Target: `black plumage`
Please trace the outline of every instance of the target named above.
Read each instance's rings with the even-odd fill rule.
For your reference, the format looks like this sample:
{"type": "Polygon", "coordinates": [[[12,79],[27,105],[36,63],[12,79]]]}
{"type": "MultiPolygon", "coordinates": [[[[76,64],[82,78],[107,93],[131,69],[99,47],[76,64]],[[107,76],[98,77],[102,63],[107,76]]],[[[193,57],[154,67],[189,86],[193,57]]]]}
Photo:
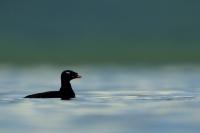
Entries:
{"type": "Polygon", "coordinates": [[[61,98],[63,100],[70,100],[71,98],[75,98],[75,94],[71,86],[70,82],[72,79],[81,78],[81,76],[77,73],[73,71],[69,70],[66,70],[61,73],[61,87],[59,91],[51,91],[39,93],[29,95],[23,98],[61,98]]]}

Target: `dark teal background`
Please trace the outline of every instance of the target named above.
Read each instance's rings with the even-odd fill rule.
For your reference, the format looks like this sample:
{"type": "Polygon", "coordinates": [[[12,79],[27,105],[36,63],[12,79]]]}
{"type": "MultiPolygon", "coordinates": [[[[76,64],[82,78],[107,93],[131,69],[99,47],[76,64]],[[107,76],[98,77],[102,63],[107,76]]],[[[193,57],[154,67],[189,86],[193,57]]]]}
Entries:
{"type": "Polygon", "coordinates": [[[120,0],[16,0],[0,0],[0,63],[29,64],[41,63],[66,64],[96,64],[109,63],[122,64],[145,63],[151,64],[164,63],[200,63],[200,44],[199,46],[200,38],[200,2],[196,0],[120,0]]]}

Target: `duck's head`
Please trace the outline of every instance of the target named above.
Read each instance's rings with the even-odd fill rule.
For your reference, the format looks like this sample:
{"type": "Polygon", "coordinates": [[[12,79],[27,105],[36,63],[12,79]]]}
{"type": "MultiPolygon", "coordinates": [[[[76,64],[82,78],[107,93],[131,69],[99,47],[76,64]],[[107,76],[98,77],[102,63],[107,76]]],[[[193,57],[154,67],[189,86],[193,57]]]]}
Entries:
{"type": "Polygon", "coordinates": [[[68,80],[69,81],[73,79],[80,78],[82,77],[77,73],[71,70],[66,70],[62,72],[61,77],[62,80],[68,80]]]}

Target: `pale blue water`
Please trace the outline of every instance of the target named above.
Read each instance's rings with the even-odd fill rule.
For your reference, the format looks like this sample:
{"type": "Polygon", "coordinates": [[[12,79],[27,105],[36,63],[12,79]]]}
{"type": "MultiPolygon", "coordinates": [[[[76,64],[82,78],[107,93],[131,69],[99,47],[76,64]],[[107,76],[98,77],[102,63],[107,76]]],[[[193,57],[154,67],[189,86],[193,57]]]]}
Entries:
{"type": "Polygon", "coordinates": [[[70,67],[66,66],[62,67],[50,66],[45,65],[41,66],[18,67],[2,65],[0,68],[0,129],[0,133],[36,133],[53,133],[57,132],[62,133],[70,132],[77,133],[158,133],[198,133],[200,129],[199,122],[200,124],[200,66],[165,66],[147,67],[131,66],[127,67],[113,66],[80,66],[70,67]],[[60,72],[65,69],[71,69],[80,73],[84,78],[72,81],[72,85],[77,95],[76,99],[69,101],[62,101],[59,99],[24,99],[23,97],[29,94],[39,92],[50,90],[58,90],[60,86],[60,72]]]}

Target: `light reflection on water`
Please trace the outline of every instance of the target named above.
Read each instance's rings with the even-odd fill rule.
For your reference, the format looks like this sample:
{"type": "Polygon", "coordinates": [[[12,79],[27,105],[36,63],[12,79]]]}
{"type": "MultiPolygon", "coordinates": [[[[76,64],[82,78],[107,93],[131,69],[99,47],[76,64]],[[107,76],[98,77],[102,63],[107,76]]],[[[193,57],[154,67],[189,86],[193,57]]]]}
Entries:
{"type": "Polygon", "coordinates": [[[1,107],[0,128],[0,132],[50,132],[72,132],[91,133],[95,132],[116,133],[131,133],[135,132],[150,133],[160,132],[164,133],[173,132],[179,133],[198,132],[200,128],[199,126],[200,118],[199,114],[200,108],[200,81],[200,67],[196,66],[172,66],[150,67],[93,67],[89,66],[71,67],[54,67],[50,66],[32,67],[14,67],[2,66],[0,70],[0,103],[1,107]],[[62,101],[58,99],[24,99],[23,97],[28,94],[50,90],[58,90],[60,85],[59,77],[62,70],[72,68],[83,76],[82,79],[72,81],[73,87],[77,95],[76,99],[69,101],[62,101]]]}

